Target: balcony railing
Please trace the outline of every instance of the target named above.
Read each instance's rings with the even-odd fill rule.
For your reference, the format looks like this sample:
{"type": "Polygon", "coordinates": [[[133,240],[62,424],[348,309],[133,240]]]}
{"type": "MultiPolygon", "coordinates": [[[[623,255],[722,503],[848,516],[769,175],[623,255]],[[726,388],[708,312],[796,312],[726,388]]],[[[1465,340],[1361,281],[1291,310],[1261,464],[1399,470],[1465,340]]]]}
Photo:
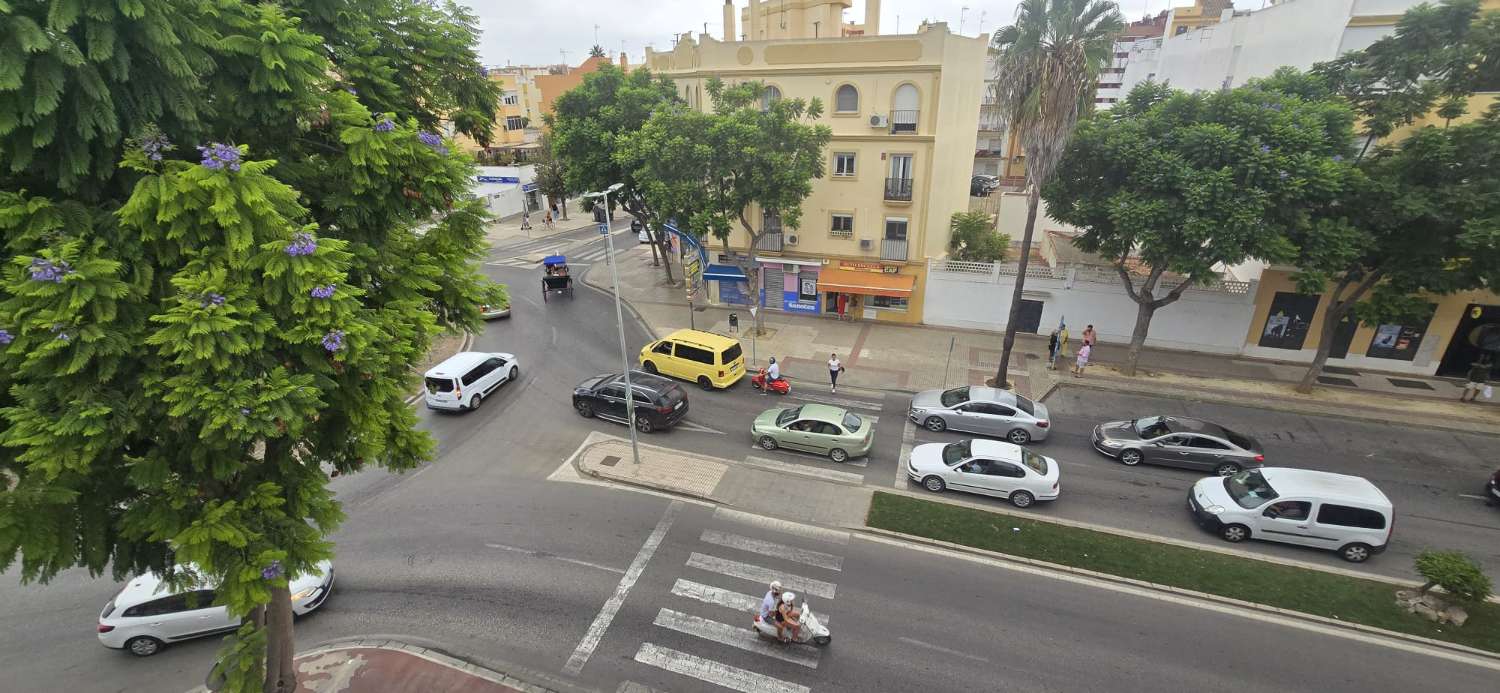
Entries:
{"type": "Polygon", "coordinates": [[[767,232],[762,234],[757,240],[755,247],[758,250],[772,252],[779,252],[783,250],[783,234],[779,230],[774,232],[767,232]]]}
{"type": "Polygon", "coordinates": [[[904,132],[915,133],[917,128],[919,110],[893,110],[890,114],[890,131],[893,133],[900,133],[904,132]]]}
{"type": "Polygon", "coordinates": [[[905,261],[908,259],[908,241],[905,239],[892,239],[888,238],[882,240],[880,257],[882,260],[905,261]]]}
{"type": "Polygon", "coordinates": [[[912,201],[913,179],[909,178],[885,178],[884,199],[890,201],[912,201]]]}

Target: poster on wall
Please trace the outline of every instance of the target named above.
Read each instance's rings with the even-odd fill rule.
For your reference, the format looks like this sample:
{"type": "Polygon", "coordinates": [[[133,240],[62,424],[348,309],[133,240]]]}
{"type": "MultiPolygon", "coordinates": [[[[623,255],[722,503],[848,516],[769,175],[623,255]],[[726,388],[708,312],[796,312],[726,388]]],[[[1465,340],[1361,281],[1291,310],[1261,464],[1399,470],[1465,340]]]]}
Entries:
{"type": "Polygon", "coordinates": [[[1413,361],[1422,340],[1426,326],[1414,327],[1396,324],[1385,324],[1379,326],[1367,352],[1368,357],[1413,361]]]}
{"type": "Polygon", "coordinates": [[[1275,292],[1258,344],[1262,347],[1295,350],[1300,350],[1303,346],[1316,309],[1320,299],[1319,295],[1306,295],[1288,292],[1275,292]]]}

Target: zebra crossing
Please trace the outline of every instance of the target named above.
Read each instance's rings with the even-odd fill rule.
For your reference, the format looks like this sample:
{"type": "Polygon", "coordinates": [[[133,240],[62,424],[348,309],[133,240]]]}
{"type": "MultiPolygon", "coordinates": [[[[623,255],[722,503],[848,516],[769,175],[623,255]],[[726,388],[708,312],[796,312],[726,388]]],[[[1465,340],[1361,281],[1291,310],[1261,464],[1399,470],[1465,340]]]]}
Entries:
{"type": "Polygon", "coordinates": [[[704,530],[673,583],[669,594],[680,598],[677,609],[661,607],[651,624],[661,631],[690,636],[690,645],[681,650],[654,642],[642,642],[634,658],[638,663],[741,693],[810,693],[810,686],[785,679],[803,669],[816,670],[824,650],[806,645],[783,645],[762,637],[749,628],[752,614],[759,610],[766,585],[778,579],[786,589],[813,598],[815,614],[825,625],[832,619],[824,607],[835,599],[844,558],[835,552],[850,541],[847,532],[783,521],[721,507],[713,513],[713,526],[704,530]],[[718,660],[729,657],[731,652],[752,652],[775,671],[759,671],[718,660]],[[775,533],[774,539],[747,536],[739,532],[775,533]],[[774,566],[795,565],[791,570],[774,566]]]}
{"type": "MultiPolygon", "coordinates": [[[[502,257],[487,261],[486,265],[526,268],[538,265],[532,258],[539,254],[561,254],[567,256],[569,266],[583,266],[607,260],[608,246],[596,235],[582,241],[553,238],[542,238],[493,250],[502,257]]],[[[638,245],[633,236],[627,231],[615,233],[616,255],[633,249],[638,245]]]]}

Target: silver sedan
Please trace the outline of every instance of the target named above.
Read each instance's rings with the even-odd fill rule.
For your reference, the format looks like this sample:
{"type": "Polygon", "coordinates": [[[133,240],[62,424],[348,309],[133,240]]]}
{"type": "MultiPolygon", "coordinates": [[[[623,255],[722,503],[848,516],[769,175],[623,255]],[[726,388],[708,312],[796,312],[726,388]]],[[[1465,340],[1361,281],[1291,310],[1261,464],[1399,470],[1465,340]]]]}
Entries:
{"type": "Polygon", "coordinates": [[[988,387],[966,386],[944,390],[932,390],[921,392],[914,396],[909,412],[910,420],[932,431],[939,432],[949,429],[1003,438],[1017,445],[1045,440],[1051,427],[1047,407],[1010,391],[988,387]]]}

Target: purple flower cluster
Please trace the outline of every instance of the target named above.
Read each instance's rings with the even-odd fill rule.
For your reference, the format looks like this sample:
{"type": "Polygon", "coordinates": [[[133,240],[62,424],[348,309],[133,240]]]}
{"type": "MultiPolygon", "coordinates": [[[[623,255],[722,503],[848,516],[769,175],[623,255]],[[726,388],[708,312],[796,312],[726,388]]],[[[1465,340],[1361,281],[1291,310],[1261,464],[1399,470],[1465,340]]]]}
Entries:
{"type": "Polygon", "coordinates": [[[1344,158],[1340,155],[1335,154],[1331,159],[1335,162],[1342,162],[1344,158]]]}
{"type": "Polygon", "coordinates": [[[436,133],[424,131],[418,133],[418,138],[421,143],[427,146],[440,154],[447,154],[447,149],[442,143],[442,137],[436,133]]]}
{"type": "Polygon", "coordinates": [[[311,297],[321,299],[326,299],[330,298],[334,295],[336,288],[336,284],[315,286],[310,292],[311,297]]]}
{"type": "Polygon", "coordinates": [[[325,335],[321,342],[323,347],[330,353],[340,351],[343,347],[344,332],[340,330],[332,330],[325,335]]]}
{"type": "Polygon", "coordinates": [[[56,339],[63,341],[70,341],[70,336],[64,331],[65,326],[60,324],[56,324],[51,327],[51,331],[56,335],[56,339]]]}
{"type": "Polygon", "coordinates": [[[201,306],[205,308],[222,306],[225,302],[225,296],[213,292],[209,292],[201,296],[201,306]]]}
{"type": "Polygon", "coordinates": [[[231,145],[220,143],[212,143],[208,146],[197,147],[202,155],[201,165],[212,170],[227,169],[232,172],[238,172],[240,168],[240,154],[237,148],[231,145]]]}
{"type": "Polygon", "coordinates": [[[31,279],[37,281],[62,282],[65,276],[72,273],[72,267],[65,261],[52,262],[43,258],[34,258],[30,266],[31,279]]]}
{"type": "Polygon", "coordinates": [[[271,565],[263,569],[261,574],[263,579],[268,580],[276,579],[278,577],[282,574],[282,568],[280,560],[273,560],[271,565]]]}
{"type": "Polygon", "coordinates": [[[1263,153],[1269,153],[1272,148],[1268,145],[1264,144],[1260,146],[1260,151],[1263,153]]]}
{"type": "Polygon", "coordinates": [[[8,345],[14,340],[14,336],[5,329],[0,329],[0,345],[8,345]]]}
{"type": "Polygon", "coordinates": [[[299,233],[294,236],[292,241],[285,249],[286,254],[290,256],[304,256],[313,254],[317,248],[317,242],[309,233],[299,233]]]}
{"type": "Polygon", "coordinates": [[[395,129],[395,123],[388,117],[375,125],[373,129],[377,132],[389,132],[395,129]]]}
{"type": "Polygon", "coordinates": [[[171,144],[164,134],[156,133],[142,139],[141,144],[142,150],[151,161],[161,161],[163,158],[163,153],[175,149],[175,146],[171,144]]]}

